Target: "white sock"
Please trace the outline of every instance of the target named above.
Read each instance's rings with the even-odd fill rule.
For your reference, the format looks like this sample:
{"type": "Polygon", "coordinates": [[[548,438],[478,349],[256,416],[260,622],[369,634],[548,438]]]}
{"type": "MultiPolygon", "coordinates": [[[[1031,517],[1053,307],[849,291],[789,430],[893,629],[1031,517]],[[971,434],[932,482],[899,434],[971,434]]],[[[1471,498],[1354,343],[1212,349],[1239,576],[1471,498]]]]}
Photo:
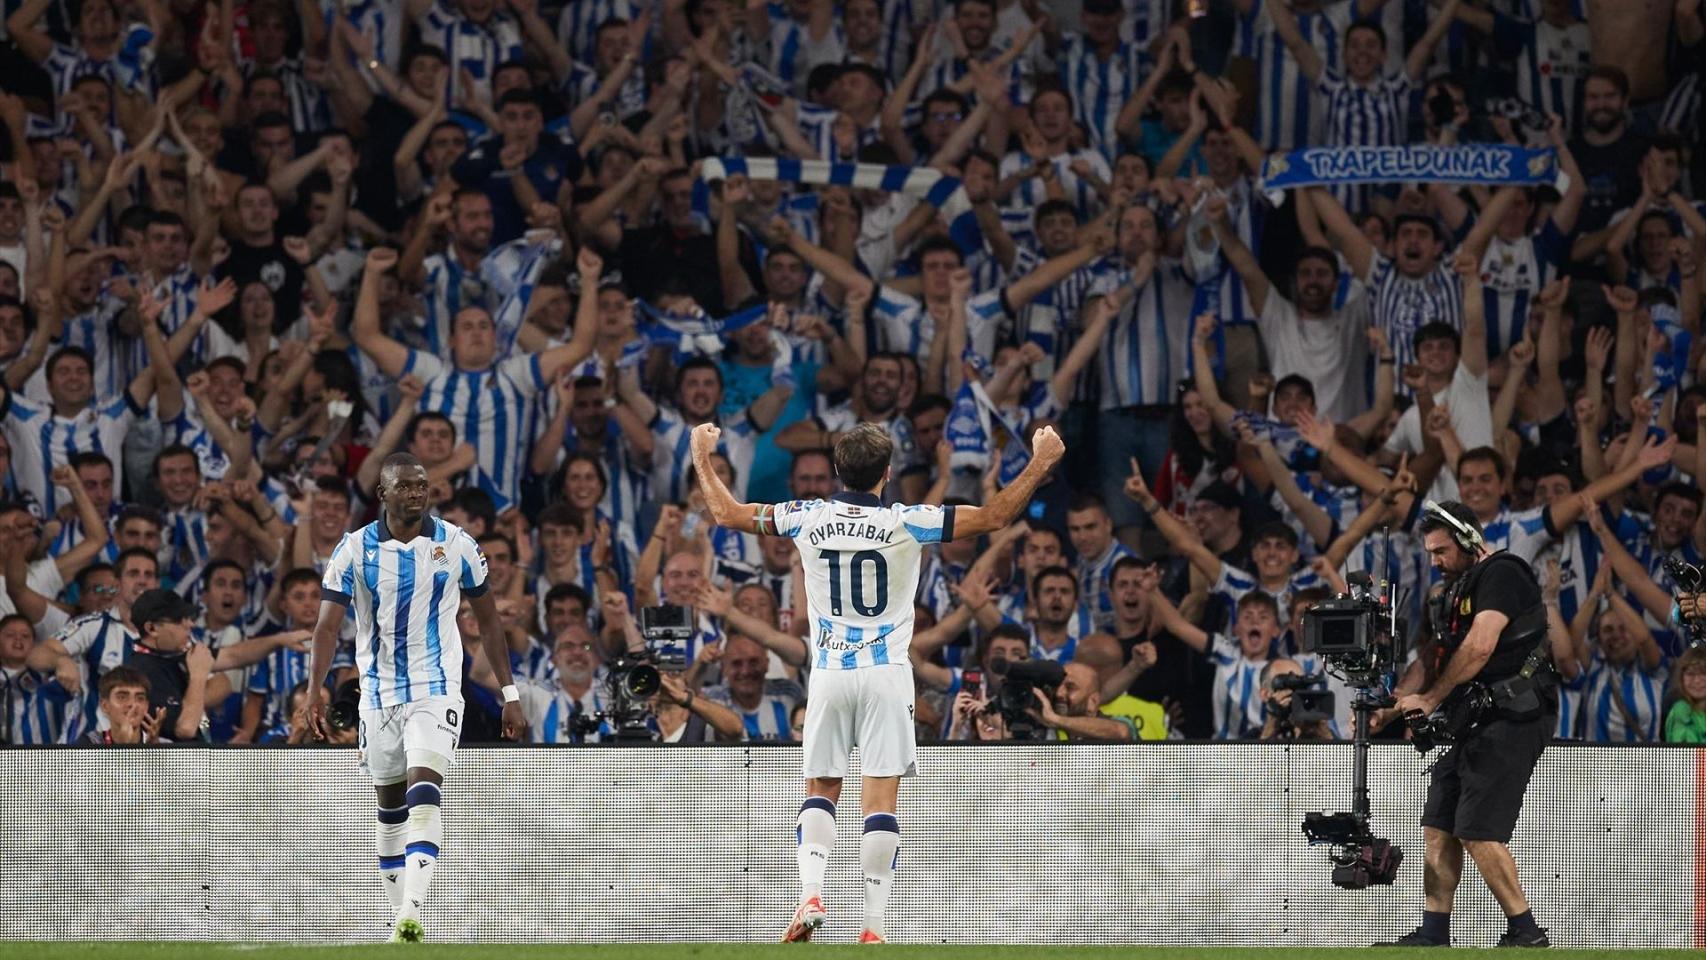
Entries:
{"type": "Polygon", "coordinates": [[[886,938],[885,926],[886,908],[892,888],[897,865],[900,840],[898,822],[894,814],[877,813],[866,816],[861,843],[861,857],[865,881],[864,928],[886,938]]]}
{"type": "Polygon", "coordinates": [[[376,847],[379,870],[393,918],[400,912],[404,897],[403,882],[406,866],[405,851],[408,827],[408,811],[406,807],[388,808],[380,807],[377,812],[376,847]]]}
{"type": "Polygon", "coordinates": [[[801,902],[821,894],[830,852],[834,846],[836,832],[834,803],[825,797],[811,796],[801,804],[796,826],[797,854],[802,889],[801,902]]]}
{"type": "Polygon", "coordinates": [[[407,793],[408,824],[407,863],[404,884],[404,902],[399,914],[400,919],[419,919],[435,870],[442,837],[442,822],[440,818],[440,789],[435,783],[423,782],[410,787],[407,793]]]}

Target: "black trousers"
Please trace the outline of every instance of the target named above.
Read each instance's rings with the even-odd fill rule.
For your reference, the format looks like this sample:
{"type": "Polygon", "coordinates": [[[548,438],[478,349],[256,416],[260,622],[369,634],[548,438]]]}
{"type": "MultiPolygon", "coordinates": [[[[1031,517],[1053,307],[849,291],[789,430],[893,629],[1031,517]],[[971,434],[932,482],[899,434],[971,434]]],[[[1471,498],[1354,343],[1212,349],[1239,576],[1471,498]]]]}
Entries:
{"type": "Polygon", "coordinates": [[[1519,722],[1497,718],[1456,745],[1433,767],[1420,825],[1441,830],[1461,840],[1509,841],[1514,831],[1530,777],[1557,723],[1555,705],[1535,719],[1519,722]]]}

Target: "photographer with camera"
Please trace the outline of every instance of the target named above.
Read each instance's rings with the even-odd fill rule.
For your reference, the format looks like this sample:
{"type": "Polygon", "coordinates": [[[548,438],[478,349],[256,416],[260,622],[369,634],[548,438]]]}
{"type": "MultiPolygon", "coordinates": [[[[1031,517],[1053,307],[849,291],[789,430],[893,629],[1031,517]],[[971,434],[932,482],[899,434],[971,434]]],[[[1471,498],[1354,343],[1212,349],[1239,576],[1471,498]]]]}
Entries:
{"type": "Polygon", "coordinates": [[[1432,563],[1447,583],[1431,613],[1438,640],[1432,657],[1422,657],[1422,669],[1408,671],[1395,690],[1396,706],[1370,719],[1373,730],[1399,715],[1415,724],[1440,710],[1456,742],[1433,766],[1421,822],[1426,842],[1425,880],[1426,902],[1421,926],[1397,941],[1398,946],[1449,946],[1452,905],[1466,850],[1506,915],[1508,926],[1499,946],[1549,946],[1546,931],[1537,925],[1519,881],[1509,845],[1531,774],[1554,728],[1559,694],[1549,655],[1546,614],[1537,577],[1527,563],[1506,551],[1489,552],[1474,511],[1464,503],[1427,504],[1419,528],[1432,563]]]}
{"type": "Polygon", "coordinates": [[[1260,696],[1266,716],[1259,739],[1334,740],[1329,714],[1321,709],[1321,694],[1331,699],[1332,693],[1318,689],[1319,678],[1307,674],[1297,661],[1287,658],[1271,660],[1262,670],[1260,696]]]}
{"type": "Polygon", "coordinates": [[[1086,740],[1117,741],[1137,739],[1136,725],[1127,717],[1103,715],[1097,672],[1092,666],[1078,661],[1064,664],[1059,682],[1050,692],[1039,686],[1032,689],[1037,705],[1032,717],[1053,731],[1056,739],[1082,741],[1086,740]]]}

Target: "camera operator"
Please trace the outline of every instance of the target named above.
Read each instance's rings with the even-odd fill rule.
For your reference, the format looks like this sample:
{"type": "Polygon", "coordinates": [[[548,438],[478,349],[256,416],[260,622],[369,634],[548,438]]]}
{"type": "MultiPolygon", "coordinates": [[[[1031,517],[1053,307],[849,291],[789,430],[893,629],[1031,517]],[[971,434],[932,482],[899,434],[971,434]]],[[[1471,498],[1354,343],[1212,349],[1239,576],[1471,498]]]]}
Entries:
{"type": "Polygon", "coordinates": [[[1032,690],[1038,705],[1032,714],[1040,723],[1056,732],[1055,737],[1064,740],[1096,740],[1111,741],[1136,739],[1136,726],[1126,717],[1111,717],[1101,713],[1101,701],[1096,670],[1087,664],[1074,661],[1064,665],[1065,676],[1051,695],[1040,687],[1032,690]]]}
{"type": "Polygon", "coordinates": [[[1283,677],[1306,675],[1299,662],[1288,658],[1280,658],[1268,662],[1261,672],[1261,686],[1259,695],[1264,706],[1266,719],[1259,735],[1261,739],[1331,740],[1335,739],[1329,720],[1323,718],[1313,720],[1306,724],[1298,724],[1293,716],[1295,688],[1276,683],[1283,677]]]}
{"type": "Polygon", "coordinates": [[[1436,657],[1423,659],[1421,670],[1409,670],[1396,688],[1396,706],[1371,718],[1374,730],[1397,716],[1426,718],[1470,682],[1487,685],[1493,697],[1478,727],[1459,734],[1457,742],[1433,767],[1421,823],[1427,846],[1424,872],[1426,896],[1422,925],[1396,942],[1400,945],[1448,947],[1454,894],[1461,877],[1463,853],[1467,850],[1507,917],[1508,926],[1499,946],[1549,946],[1545,930],[1537,925],[1521,887],[1509,846],[1529,779],[1554,727],[1558,696],[1549,656],[1546,615],[1537,578],[1528,564],[1508,552],[1489,552],[1474,511],[1462,503],[1428,504],[1420,525],[1424,548],[1447,583],[1442,602],[1433,611],[1439,643],[1436,657]]]}

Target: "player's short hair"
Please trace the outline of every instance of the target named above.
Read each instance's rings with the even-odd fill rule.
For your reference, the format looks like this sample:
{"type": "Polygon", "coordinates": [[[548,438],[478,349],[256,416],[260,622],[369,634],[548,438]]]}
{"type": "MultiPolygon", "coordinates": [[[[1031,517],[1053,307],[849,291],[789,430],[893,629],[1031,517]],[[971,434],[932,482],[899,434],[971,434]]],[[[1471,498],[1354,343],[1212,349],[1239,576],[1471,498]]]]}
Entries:
{"type": "Polygon", "coordinates": [[[286,594],[295,587],[305,583],[318,587],[320,583],[320,574],[314,569],[310,567],[300,567],[290,571],[280,580],[279,589],[281,595],[286,594]]]}
{"type": "Polygon", "coordinates": [[[893,455],[893,441],[885,430],[875,423],[859,423],[836,443],[832,459],[838,477],[849,490],[864,492],[874,491],[882,482],[893,455]]]}
{"type": "Polygon", "coordinates": [[[111,669],[100,678],[97,686],[99,699],[106,700],[119,688],[127,687],[141,689],[146,694],[151,690],[147,676],[136,668],[121,664],[111,669]]]}

